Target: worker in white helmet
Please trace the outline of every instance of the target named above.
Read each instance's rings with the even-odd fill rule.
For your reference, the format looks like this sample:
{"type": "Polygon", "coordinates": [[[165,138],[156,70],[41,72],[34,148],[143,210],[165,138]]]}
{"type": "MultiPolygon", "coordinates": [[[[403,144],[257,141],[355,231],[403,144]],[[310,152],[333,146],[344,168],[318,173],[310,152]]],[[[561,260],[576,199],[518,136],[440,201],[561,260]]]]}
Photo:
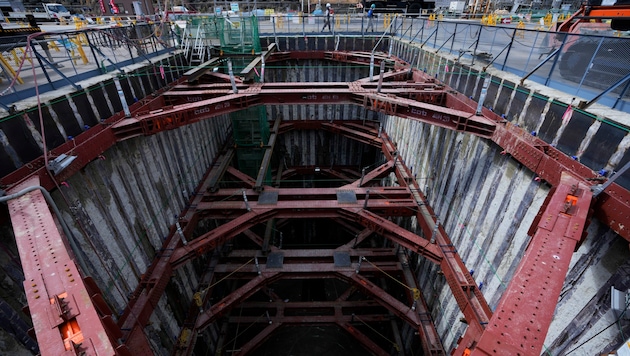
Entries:
{"type": "Polygon", "coordinates": [[[322,27],[322,32],[324,32],[325,28],[328,27],[329,31],[332,32],[331,22],[331,18],[334,14],[334,11],[330,3],[327,3],[326,6],[326,11],[325,16],[326,16],[323,28],[322,27]]]}

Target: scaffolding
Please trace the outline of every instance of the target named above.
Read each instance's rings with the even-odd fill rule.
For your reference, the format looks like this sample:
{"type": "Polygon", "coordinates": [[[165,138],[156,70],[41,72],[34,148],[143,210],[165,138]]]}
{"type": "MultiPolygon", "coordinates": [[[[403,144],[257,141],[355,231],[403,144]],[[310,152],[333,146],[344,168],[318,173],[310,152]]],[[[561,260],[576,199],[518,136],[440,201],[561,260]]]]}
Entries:
{"type": "Polygon", "coordinates": [[[209,54],[211,49],[216,48],[222,53],[229,54],[257,54],[261,52],[260,40],[258,30],[258,20],[256,16],[249,16],[245,17],[237,16],[204,15],[194,14],[187,14],[185,15],[180,15],[176,21],[175,31],[180,38],[181,47],[185,50],[189,58],[206,58],[209,54]]]}

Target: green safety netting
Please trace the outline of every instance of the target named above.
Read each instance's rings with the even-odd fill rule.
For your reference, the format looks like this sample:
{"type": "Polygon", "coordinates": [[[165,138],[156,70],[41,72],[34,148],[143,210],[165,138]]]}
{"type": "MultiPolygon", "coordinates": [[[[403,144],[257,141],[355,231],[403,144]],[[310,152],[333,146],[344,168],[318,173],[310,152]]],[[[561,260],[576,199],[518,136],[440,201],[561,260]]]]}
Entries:
{"type": "Polygon", "coordinates": [[[261,53],[261,48],[258,30],[258,20],[256,16],[246,16],[248,17],[234,16],[226,17],[222,16],[191,14],[178,16],[176,22],[186,21],[185,30],[178,26],[173,26],[180,37],[201,40],[206,43],[220,44],[220,49],[225,53],[244,54],[261,53]]]}
{"type": "MultiPolygon", "coordinates": [[[[238,164],[238,169],[252,177],[257,177],[258,172],[265,150],[264,146],[268,144],[270,133],[266,110],[265,106],[259,106],[246,109],[230,114],[233,128],[233,137],[237,149],[236,153],[238,164]]],[[[271,171],[267,169],[267,174],[264,181],[268,182],[271,180],[271,171]]]]}

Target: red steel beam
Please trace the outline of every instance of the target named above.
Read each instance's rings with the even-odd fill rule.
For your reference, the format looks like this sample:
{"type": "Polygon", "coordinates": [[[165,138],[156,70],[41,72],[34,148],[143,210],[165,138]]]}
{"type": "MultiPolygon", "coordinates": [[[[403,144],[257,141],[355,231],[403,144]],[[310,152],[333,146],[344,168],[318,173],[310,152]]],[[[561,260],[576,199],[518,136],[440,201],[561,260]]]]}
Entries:
{"type": "MultiPolygon", "coordinates": [[[[416,328],[420,326],[420,318],[411,307],[402,303],[371,282],[366,278],[355,271],[356,266],[346,267],[339,267],[332,263],[303,263],[301,264],[284,264],[282,268],[268,268],[264,265],[258,265],[258,272],[252,270],[250,265],[247,272],[257,272],[257,276],[218,302],[199,316],[195,325],[195,329],[200,331],[254,294],[265,285],[280,279],[290,277],[296,279],[312,278],[339,277],[355,284],[365,293],[375,298],[378,303],[392,312],[406,322],[416,328]]],[[[360,268],[380,271],[377,267],[367,265],[360,268]]],[[[215,272],[219,272],[219,265],[215,272]]],[[[396,270],[401,270],[399,265],[396,270]]]]}
{"type": "MultiPolygon", "coordinates": [[[[69,253],[69,248],[59,232],[42,192],[35,190],[8,201],[8,206],[25,279],[24,288],[36,338],[42,355],[84,354],[89,355],[118,355],[129,354],[124,346],[120,347],[115,340],[108,335],[107,330],[98,314],[78,269],[69,253]]],[[[41,185],[38,177],[32,177],[13,188],[9,193],[14,194],[25,188],[41,185]]]]}
{"type": "Polygon", "coordinates": [[[258,209],[244,214],[218,227],[178,248],[172,247],[173,252],[169,257],[169,262],[172,268],[177,268],[188,261],[193,258],[198,257],[230,240],[237,235],[252,227],[273,217],[276,212],[268,208],[266,209],[258,209]]]}
{"type": "MultiPolygon", "coordinates": [[[[409,198],[411,194],[408,188],[404,187],[359,187],[346,186],[337,188],[267,188],[264,193],[275,192],[278,196],[278,203],[289,201],[314,201],[337,200],[337,193],[341,191],[352,191],[356,196],[358,200],[365,199],[366,195],[370,194],[369,199],[405,200],[409,198]]],[[[236,201],[243,201],[243,192],[248,198],[248,202],[255,203],[260,197],[261,193],[253,189],[224,188],[214,192],[205,192],[203,199],[197,206],[197,210],[205,210],[211,208],[211,204],[224,202],[227,198],[228,203],[236,201]]],[[[380,171],[389,168],[376,168],[380,171]]]]}
{"type": "Polygon", "coordinates": [[[266,327],[262,331],[252,338],[248,340],[245,344],[241,345],[239,349],[239,355],[246,355],[250,354],[260,346],[267,340],[269,336],[273,334],[276,330],[282,326],[282,322],[273,322],[266,327]]]}
{"type": "Polygon", "coordinates": [[[292,176],[307,175],[317,175],[330,177],[337,180],[344,181],[347,183],[351,183],[355,181],[357,176],[359,175],[357,171],[358,167],[342,166],[334,166],[331,168],[316,166],[306,166],[300,167],[292,166],[282,170],[281,181],[289,180],[292,176]]]}
{"type": "MultiPolygon", "coordinates": [[[[365,277],[353,271],[340,271],[337,273],[344,276],[348,280],[353,282],[360,290],[373,297],[382,305],[386,307],[397,316],[408,324],[417,329],[419,328],[421,323],[418,315],[412,307],[412,305],[406,305],[398,300],[370,281],[365,277]]],[[[363,264],[360,268],[364,268],[363,264]]]]}
{"type": "MultiPolygon", "coordinates": [[[[373,180],[385,178],[392,171],[394,167],[394,160],[388,160],[388,161],[370,171],[359,179],[350,184],[344,186],[341,188],[359,187],[369,185],[373,180]]],[[[372,187],[371,189],[376,189],[372,187]]]]}
{"type": "MultiPolygon", "coordinates": [[[[245,85],[239,94],[229,94],[229,89],[225,83],[219,98],[189,106],[183,105],[174,110],[166,104],[163,95],[151,100],[143,100],[131,106],[132,118],[125,118],[123,113],[118,113],[100,125],[94,127],[61,146],[51,151],[52,156],[72,151],[78,158],[57,177],[56,181],[63,181],[100,156],[118,140],[143,134],[150,134],[221,114],[262,103],[257,96],[275,96],[274,103],[283,103],[273,90],[284,88],[284,92],[298,91],[299,103],[306,104],[325,101],[329,103],[348,101],[390,114],[419,120],[451,129],[479,131],[475,133],[485,137],[492,136],[492,140],[552,185],[559,181],[559,172],[566,170],[586,180],[596,178],[596,174],[589,168],[571,159],[554,148],[511,124],[503,121],[496,115],[484,109],[484,117],[471,116],[473,102],[459,94],[454,94],[446,87],[419,71],[412,69],[413,81],[424,83],[427,88],[432,84],[434,90],[406,90],[419,83],[396,82],[388,85],[398,85],[412,94],[406,96],[401,93],[386,96],[375,93],[367,79],[350,83],[284,83],[266,84],[267,94],[261,85],[245,85]],[[444,104],[443,95],[435,92],[447,93],[446,105],[457,107],[459,118],[445,124],[443,119],[453,116],[442,110],[444,104]],[[183,121],[163,115],[165,111],[172,112],[190,111],[183,121]],[[409,104],[407,97],[440,104],[436,106],[419,107],[416,100],[409,104]],[[308,95],[314,84],[316,89],[315,97],[308,95]],[[111,125],[116,125],[116,132],[112,132],[111,125]],[[489,125],[495,125],[491,134],[489,125]],[[146,119],[154,123],[140,122],[146,119]],[[506,124],[496,126],[497,121],[506,124]],[[346,93],[339,94],[340,89],[346,93]]],[[[613,183],[598,199],[595,211],[596,217],[626,239],[630,241],[630,229],[626,228],[630,214],[630,191],[613,183]]],[[[55,183],[45,171],[43,158],[41,157],[0,179],[0,185],[10,187],[29,176],[38,175],[45,189],[54,189],[55,183]]],[[[279,58],[302,58],[305,53],[283,53],[279,58]]],[[[198,93],[185,97],[190,101],[199,100],[204,101],[202,94],[198,93]]],[[[338,54],[339,61],[356,55],[338,54]]],[[[365,54],[356,54],[357,58],[365,59],[365,54]]],[[[336,55],[330,55],[333,61],[336,55]]],[[[285,103],[295,103],[289,100],[285,103]]]]}
{"type": "Polygon", "coordinates": [[[439,246],[443,257],[440,263],[441,269],[461,311],[464,315],[469,327],[470,332],[476,335],[481,335],[491,316],[492,312],[485,299],[465,265],[445,230],[438,220],[437,216],[431,207],[409,169],[400,159],[396,148],[387,135],[383,133],[383,152],[387,158],[395,160],[396,164],[395,173],[399,184],[410,189],[418,205],[416,217],[419,225],[425,236],[429,241],[434,240],[436,246],[439,246]]]}
{"type": "Polygon", "coordinates": [[[208,191],[214,181],[215,171],[223,168],[219,166],[213,166],[207,172],[196,189],[189,206],[182,211],[178,220],[181,228],[181,235],[176,226],[171,226],[169,234],[157,256],[152,262],[131,297],[127,306],[118,320],[118,324],[123,332],[122,338],[131,350],[141,350],[142,345],[148,342],[144,333],[144,328],[153,312],[167,285],[173,270],[170,264],[171,253],[180,244],[182,240],[191,236],[199,217],[194,207],[202,200],[202,195],[197,193],[208,191]]]}
{"type": "MultiPolygon", "coordinates": [[[[269,323],[270,321],[274,324],[309,325],[310,324],[334,324],[337,322],[348,322],[357,320],[356,316],[350,315],[317,315],[320,309],[315,309],[305,308],[303,310],[312,314],[306,315],[294,315],[288,316],[280,314],[279,315],[270,315],[269,319],[258,316],[230,316],[226,322],[238,324],[252,324],[269,323]]],[[[360,315],[361,320],[368,322],[389,322],[392,318],[391,314],[376,314],[372,313],[360,315]]],[[[292,310],[290,303],[284,303],[288,305],[282,309],[292,310]]],[[[269,309],[275,309],[275,307],[269,307],[269,309]]],[[[242,308],[239,305],[237,309],[242,308]]],[[[311,303],[318,303],[316,302],[308,302],[311,303]]],[[[276,311],[280,313],[281,310],[276,311]]]]}
{"type": "Polygon", "coordinates": [[[411,250],[424,256],[435,263],[440,263],[443,257],[441,249],[427,240],[407,230],[384,218],[363,209],[358,206],[352,207],[350,203],[348,207],[338,206],[332,209],[328,206],[319,207],[309,201],[305,201],[285,206],[288,211],[284,212],[280,209],[272,209],[268,208],[263,209],[252,207],[251,211],[205,234],[174,251],[170,261],[175,268],[190,259],[198,256],[220,245],[240,233],[258,223],[263,222],[272,217],[303,218],[342,217],[351,221],[357,222],[381,235],[386,237],[411,250]],[[300,211],[293,211],[296,209],[303,209],[300,211]]]}
{"type": "MultiPolygon", "coordinates": [[[[508,122],[504,127],[499,126],[492,137],[493,141],[505,149],[505,153],[510,155],[535,173],[542,179],[553,186],[560,184],[562,172],[569,172],[573,175],[580,178],[583,182],[593,182],[595,178],[600,178],[597,173],[563,153],[556,148],[508,122]]],[[[594,215],[598,220],[607,225],[618,234],[630,241],[630,224],[628,220],[630,215],[630,191],[614,183],[599,195],[594,206],[594,215]]]]}
{"type": "MultiPolygon", "coordinates": [[[[295,249],[281,250],[284,257],[285,262],[290,259],[300,259],[309,258],[316,259],[316,258],[332,260],[334,252],[344,252],[353,257],[357,257],[362,256],[374,258],[380,260],[385,259],[389,259],[393,261],[397,261],[394,248],[354,248],[341,245],[341,247],[334,249],[306,249],[308,250],[295,249]]],[[[250,259],[256,256],[259,258],[268,258],[259,250],[232,250],[229,255],[230,259],[250,259]]]]}
{"type": "MultiPolygon", "coordinates": [[[[353,325],[349,322],[338,321],[340,322],[336,323],[342,328],[348,332],[349,334],[366,347],[367,350],[369,350],[378,356],[391,356],[391,353],[385,351],[381,347],[360,331],[353,325]]],[[[394,347],[394,345],[391,346],[394,347]]]]}
{"type": "Polygon", "coordinates": [[[589,185],[565,172],[547,205],[526,251],[488,326],[476,345],[465,335],[454,355],[464,355],[472,349],[472,355],[496,355],[497,353],[515,355],[539,355],[542,351],[545,338],[555,310],[574,250],[583,237],[584,228],[588,218],[592,196],[589,185]]]}
{"type": "Polygon", "coordinates": [[[402,274],[406,285],[411,289],[408,294],[418,293],[416,296],[410,295],[409,298],[414,300],[414,304],[421,324],[417,328],[419,336],[422,341],[422,347],[425,355],[446,355],[445,351],[431,315],[430,310],[422,293],[419,289],[414,275],[409,266],[407,252],[402,249],[398,251],[398,256],[402,266],[402,274]]]}
{"type": "Polygon", "coordinates": [[[291,130],[305,130],[309,129],[314,130],[323,130],[347,137],[355,141],[363,143],[367,145],[378,147],[381,145],[377,130],[373,125],[367,124],[368,125],[359,124],[355,121],[345,121],[331,122],[319,120],[303,120],[297,121],[293,120],[282,127],[285,132],[291,130]]]}
{"type": "MultiPolygon", "coordinates": [[[[270,302],[262,301],[248,301],[241,304],[238,308],[249,309],[277,309],[289,310],[328,309],[340,308],[342,310],[345,308],[367,308],[376,306],[380,306],[380,304],[372,300],[368,300],[350,301],[345,300],[341,301],[319,301],[297,302],[292,301],[288,302],[280,301],[270,302]]],[[[229,322],[242,322],[246,320],[250,320],[249,323],[254,321],[251,319],[244,319],[241,317],[237,317],[231,316],[229,322]]],[[[305,313],[307,315],[314,315],[310,311],[305,313]]],[[[342,315],[352,316],[350,314],[346,313],[342,313],[342,315]]],[[[260,322],[268,322],[264,320],[260,322]]]]}
{"type": "Polygon", "coordinates": [[[341,209],[342,216],[348,220],[357,222],[376,233],[389,239],[408,249],[425,257],[435,263],[440,264],[444,256],[441,249],[437,245],[432,243],[428,240],[417,235],[407,230],[384,218],[365,210],[358,208],[350,208],[341,209]]]}
{"type": "MultiPolygon", "coordinates": [[[[306,260],[309,263],[303,262],[289,263],[283,264],[284,268],[279,271],[292,273],[295,275],[289,276],[283,276],[283,278],[300,279],[332,278],[331,273],[345,270],[341,268],[335,269],[334,263],[326,261],[306,260]]],[[[244,265],[228,264],[220,264],[216,266],[215,273],[220,274],[231,274],[231,278],[236,279],[251,279],[251,275],[268,269],[260,263],[258,267],[251,264],[244,265]]],[[[380,262],[377,267],[370,265],[361,264],[361,272],[372,274],[382,271],[393,273],[401,270],[399,262],[380,262]]],[[[355,273],[355,270],[348,267],[348,269],[355,273]]],[[[272,268],[271,270],[277,270],[272,268]]]]}
{"type": "Polygon", "coordinates": [[[444,103],[444,95],[436,92],[446,93],[443,88],[431,88],[430,93],[423,93],[422,89],[415,93],[408,93],[418,89],[416,84],[402,81],[389,84],[378,93],[375,88],[371,88],[369,82],[356,81],[351,83],[336,82],[314,83],[276,83],[252,84],[240,89],[238,94],[231,93],[228,88],[208,92],[204,90],[181,90],[168,92],[168,101],[174,104],[157,110],[138,110],[133,117],[114,125],[114,130],[121,140],[126,138],[130,131],[134,136],[139,129],[147,135],[175,128],[195,122],[260,104],[301,104],[305,105],[322,103],[333,104],[358,104],[372,110],[392,115],[419,120],[458,131],[465,131],[484,137],[491,137],[496,121],[475,114],[473,108],[464,106],[457,110],[425,102],[431,99],[436,103],[444,103]],[[414,99],[419,98],[425,103],[414,99]]]}
{"type": "Polygon", "coordinates": [[[218,318],[223,316],[237,305],[241,303],[252,295],[256,293],[261,287],[278,279],[282,271],[279,269],[265,270],[245,284],[200,314],[197,319],[194,327],[197,332],[200,332],[208,326],[218,318]]]}

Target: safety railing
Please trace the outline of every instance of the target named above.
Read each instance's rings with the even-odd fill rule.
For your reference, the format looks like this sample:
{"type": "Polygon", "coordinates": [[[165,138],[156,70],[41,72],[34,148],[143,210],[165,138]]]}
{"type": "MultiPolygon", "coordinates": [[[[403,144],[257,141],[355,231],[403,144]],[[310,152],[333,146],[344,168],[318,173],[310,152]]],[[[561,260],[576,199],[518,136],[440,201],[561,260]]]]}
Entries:
{"type": "Polygon", "coordinates": [[[261,36],[300,35],[305,36],[322,35],[389,35],[413,42],[425,49],[451,54],[464,64],[478,64],[484,67],[493,67],[559,90],[567,94],[584,99],[587,106],[594,102],[630,113],[630,39],[621,33],[610,31],[605,35],[557,33],[549,30],[554,26],[550,18],[541,18],[528,24],[518,19],[489,17],[473,22],[444,18],[437,15],[418,18],[405,17],[399,14],[379,14],[378,18],[372,20],[374,31],[368,26],[371,20],[360,14],[334,15],[331,21],[331,29],[324,28],[326,18],[322,16],[273,16],[264,21],[259,21],[259,32],[261,36]]]}
{"type": "Polygon", "coordinates": [[[0,83],[0,108],[11,111],[15,102],[67,86],[79,87],[78,82],[103,74],[117,70],[132,64],[149,61],[156,56],[170,52],[179,43],[173,36],[169,25],[156,23],[138,23],[130,25],[109,27],[84,28],[80,30],[51,32],[5,37],[0,37],[0,46],[1,50],[0,65],[2,79],[0,83]]]}

